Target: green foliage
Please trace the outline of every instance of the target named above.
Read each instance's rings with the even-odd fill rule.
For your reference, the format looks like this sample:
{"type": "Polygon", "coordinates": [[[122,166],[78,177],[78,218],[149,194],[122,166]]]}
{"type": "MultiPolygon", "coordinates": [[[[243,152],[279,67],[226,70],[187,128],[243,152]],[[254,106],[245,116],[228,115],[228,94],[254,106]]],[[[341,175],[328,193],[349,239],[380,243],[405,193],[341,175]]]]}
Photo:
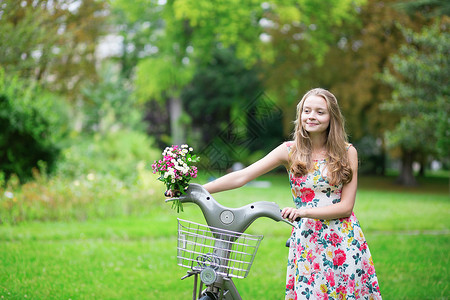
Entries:
{"type": "Polygon", "coordinates": [[[83,112],[83,132],[96,133],[104,134],[110,131],[116,131],[120,129],[142,129],[142,120],[143,116],[142,109],[138,104],[134,95],[134,91],[128,80],[124,79],[121,74],[116,71],[111,64],[105,64],[100,72],[100,79],[98,83],[90,83],[82,90],[83,100],[82,104],[83,112]]]}
{"type": "Polygon", "coordinates": [[[96,80],[97,43],[103,32],[106,16],[106,2],[94,0],[74,1],[70,0],[52,1],[44,0],[28,1],[2,0],[0,8],[0,64],[8,73],[16,73],[23,77],[36,79],[49,90],[60,92],[75,98],[82,83],[96,80]]]}
{"type": "Polygon", "coordinates": [[[150,169],[150,164],[160,156],[160,151],[152,148],[150,139],[143,133],[128,131],[119,131],[105,135],[79,137],[72,140],[72,146],[65,148],[58,163],[55,176],[47,177],[44,172],[34,169],[33,180],[21,185],[15,175],[1,185],[0,192],[0,204],[4,206],[0,210],[0,223],[13,224],[35,220],[45,221],[54,220],[82,220],[143,213],[150,211],[150,199],[161,199],[164,188],[157,180],[150,169]]]}
{"type": "Polygon", "coordinates": [[[1,130],[0,135],[0,170],[8,177],[16,173],[22,181],[30,178],[32,168],[37,167],[40,160],[46,162],[48,169],[52,170],[57,159],[64,139],[69,130],[68,109],[63,99],[42,89],[35,83],[20,79],[16,76],[7,76],[4,71],[0,68],[0,126],[1,130]]]}
{"type": "Polygon", "coordinates": [[[168,55],[163,55],[161,56],[143,59],[138,63],[136,73],[136,78],[135,82],[136,86],[136,95],[140,102],[145,102],[153,98],[162,101],[167,98],[179,96],[182,88],[190,82],[194,70],[189,66],[181,64],[177,59],[168,55]]]}
{"type": "Polygon", "coordinates": [[[391,147],[400,147],[405,150],[428,154],[433,154],[445,158],[450,154],[448,144],[450,137],[450,131],[441,129],[449,126],[450,101],[449,103],[450,90],[448,79],[450,75],[450,58],[448,54],[450,50],[450,34],[445,24],[441,27],[437,24],[429,27],[424,27],[419,34],[404,28],[404,34],[409,43],[402,46],[397,54],[392,57],[393,72],[385,70],[382,79],[393,88],[392,99],[383,105],[383,109],[400,115],[401,120],[394,130],[387,132],[386,136],[391,147]],[[436,145],[441,146],[436,149],[436,145]]]}
{"type": "Polygon", "coordinates": [[[33,181],[20,185],[16,176],[12,176],[4,188],[0,186],[0,202],[2,206],[0,210],[0,224],[16,225],[20,223],[32,221],[67,221],[74,220],[81,221],[129,215],[136,215],[148,213],[158,198],[162,202],[162,193],[163,187],[156,183],[154,176],[142,163],[129,169],[135,173],[135,181],[128,184],[110,174],[94,173],[85,174],[74,179],[62,176],[46,177],[35,171],[33,181]]]}
{"type": "Polygon", "coordinates": [[[57,171],[65,177],[74,179],[85,176],[88,174],[100,174],[104,176],[108,175],[122,181],[126,184],[130,184],[136,181],[138,176],[136,169],[141,163],[149,167],[152,162],[160,156],[160,150],[153,149],[151,139],[145,134],[140,132],[128,130],[120,130],[122,131],[109,132],[104,135],[99,134],[83,136],[74,139],[71,146],[64,149],[57,171]]]}

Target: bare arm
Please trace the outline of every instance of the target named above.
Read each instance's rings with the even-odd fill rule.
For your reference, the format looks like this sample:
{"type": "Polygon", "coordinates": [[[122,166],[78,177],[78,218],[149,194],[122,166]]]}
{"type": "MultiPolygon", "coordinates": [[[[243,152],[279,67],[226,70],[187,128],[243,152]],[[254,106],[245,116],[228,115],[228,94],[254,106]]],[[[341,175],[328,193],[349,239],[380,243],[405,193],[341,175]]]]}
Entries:
{"type": "Polygon", "coordinates": [[[284,143],[283,143],[269,153],[263,158],[249,166],[241,170],[230,173],[204,185],[204,187],[210,194],[218,192],[237,188],[242,186],[254,179],[268,172],[281,165],[287,165],[288,161],[288,152],[284,143]]]}
{"type": "Polygon", "coordinates": [[[352,213],[356,197],[357,183],[357,174],[358,164],[357,151],[352,145],[348,151],[349,158],[353,173],[352,181],[342,187],[341,201],[338,203],[323,207],[307,208],[298,209],[290,207],[287,207],[282,210],[282,216],[292,221],[299,217],[302,218],[310,218],[328,220],[349,217],[352,213]]]}

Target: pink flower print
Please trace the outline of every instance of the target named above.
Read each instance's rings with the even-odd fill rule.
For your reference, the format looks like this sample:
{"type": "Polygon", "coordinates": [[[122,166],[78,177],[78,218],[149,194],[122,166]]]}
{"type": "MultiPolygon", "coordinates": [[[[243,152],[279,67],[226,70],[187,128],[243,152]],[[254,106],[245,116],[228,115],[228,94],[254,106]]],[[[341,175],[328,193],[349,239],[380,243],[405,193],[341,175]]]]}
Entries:
{"type": "Polygon", "coordinates": [[[335,247],[342,242],[342,237],[341,237],[336,233],[334,232],[330,234],[326,234],[325,237],[328,241],[330,241],[333,247],[335,247]]]}
{"type": "Polygon", "coordinates": [[[355,280],[350,280],[348,283],[348,291],[350,294],[354,292],[355,288],[355,280]]]}
{"type": "Polygon", "coordinates": [[[314,230],[315,226],[315,223],[313,219],[307,219],[306,226],[307,228],[312,229],[314,230]]]}
{"type": "Polygon", "coordinates": [[[328,272],[329,273],[325,273],[326,279],[328,283],[329,283],[331,287],[334,287],[335,285],[334,273],[333,272],[330,268],[328,272]]]}
{"type": "Polygon", "coordinates": [[[309,279],[307,284],[310,285],[314,283],[315,281],[314,275],[316,274],[312,273],[309,279]]]}
{"type": "Polygon", "coordinates": [[[367,282],[369,275],[366,273],[364,273],[361,277],[361,283],[364,284],[367,282]]]}
{"type": "Polygon", "coordinates": [[[301,194],[301,201],[304,202],[310,202],[314,199],[315,195],[314,191],[312,189],[308,188],[303,188],[300,190],[301,194]]]}
{"type": "Polygon", "coordinates": [[[360,251],[364,251],[363,250],[367,249],[367,244],[368,243],[364,242],[360,245],[360,251]]]}
{"type": "Polygon", "coordinates": [[[343,300],[347,298],[346,295],[347,295],[346,291],[346,287],[342,285],[338,287],[336,291],[338,295],[338,299],[341,300],[343,300]]]}
{"type": "Polygon", "coordinates": [[[321,255],[324,250],[325,250],[322,244],[316,243],[314,245],[315,249],[314,247],[315,252],[319,255],[321,255]]]}
{"type": "Polygon", "coordinates": [[[320,270],[320,264],[316,262],[316,263],[313,264],[313,268],[315,272],[319,272],[320,270]]]}
{"type": "Polygon", "coordinates": [[[318,239],[318,234],[317,232],[313,232],[311,235],[310,239],[309,240],[310,243],[316,244],[318,239]]]}
{"type": "Polygon", "coordinates": [[[300,243],[297,245],[297,250],[296,248],[297,252],[297,256],[301,256],[301,252],[302,253],[304,249],[300,243]]]}
{"type": "Polygon", "coordinates": [[[313,255],[313,251],[314,250],[310,249],[307,254],[307,257],[306,257],[309,262],[312,263],[316,257],[316,256],[313,255]]]}
{"type": "Polygon", "coordinates": [[[375,273],[375,269],[373,265],[370,265],[367,271],[367,272],[369,275],[373,275],[375,273]]]}
{"type": "Polygon", "coordinates": [[[343,265],[346,259],[346,255],[344,251],[340,249],[338,249],[334,252],[333,263],[335,266],[339,266],[343,265]]]}
{"type": "Polygon", "coordinates": [[[286,283],[286,288],[290,290],[292,290],[294,287],[294,277],[295,276],[291,275],[289,276],[289,280],[287,284],[286,283]]]}
{"type": "Polygon", "coordinates": [[[320,231],[322,228],[322,222],[319,220],[315,220],[315,229],[316,231],[320,231]]]}
{"type": "Polygon", "coordinates": [[[297,177],[296,177],[292,174],[291,173],[290,178],[291,182],[296,186],[300,186],[302,182],[303,183],[306,182],[307,178],[307,176],[297,177]]]}

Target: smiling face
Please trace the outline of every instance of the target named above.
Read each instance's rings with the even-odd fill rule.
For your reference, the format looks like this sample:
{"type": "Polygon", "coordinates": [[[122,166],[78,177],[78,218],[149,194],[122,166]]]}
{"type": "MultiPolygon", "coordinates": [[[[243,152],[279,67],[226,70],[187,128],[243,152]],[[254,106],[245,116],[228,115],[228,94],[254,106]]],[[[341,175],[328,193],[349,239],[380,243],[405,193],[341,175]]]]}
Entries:
{"type": "Polygon", "coordinates": [[[304,101],[302,110],[301,115],[301,122],[302,126],[310,135],[321,134],[326,133],[328,128],[330,124],[330,115],[327,104],[326,100],[322,97],[317,95],[309,95],[304,101]]]}

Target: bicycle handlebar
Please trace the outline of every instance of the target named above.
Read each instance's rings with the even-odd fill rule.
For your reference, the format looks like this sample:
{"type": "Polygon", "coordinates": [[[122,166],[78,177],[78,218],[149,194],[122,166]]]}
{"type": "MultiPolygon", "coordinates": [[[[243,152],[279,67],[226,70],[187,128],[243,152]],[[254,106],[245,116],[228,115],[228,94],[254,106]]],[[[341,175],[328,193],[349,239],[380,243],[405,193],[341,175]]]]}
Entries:
{"type": "Polygon", "coordinates": [[[258,218],[263,217],[268,217],[278,222],[282,221],[294,227],[297,226],[287,220],[282,218],[280,207],[274,202],[262,201],[256,202],[237,208],[232,208],[226,207],[217,202],[203,186],[198,184],[192,183],[189,186],[185,194],[175,198],[167,199],[166,202],[173,201],[177,199],[182,203],[192,202],[198,205],[201,209],[208,225],[214,227],[242,233],[258,218]]]}

